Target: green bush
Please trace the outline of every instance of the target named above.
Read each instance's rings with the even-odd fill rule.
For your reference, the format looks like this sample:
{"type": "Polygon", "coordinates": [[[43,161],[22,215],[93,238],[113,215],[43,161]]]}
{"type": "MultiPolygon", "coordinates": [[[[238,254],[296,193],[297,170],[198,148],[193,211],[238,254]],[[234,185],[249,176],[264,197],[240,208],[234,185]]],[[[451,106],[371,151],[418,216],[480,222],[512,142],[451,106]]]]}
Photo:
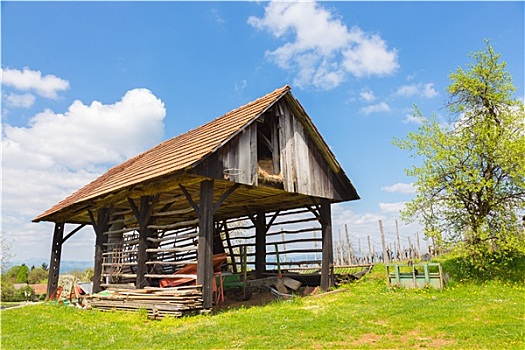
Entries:
{"type": "Polygon", "coordinates": [[[448,272],[453,280],[459,281],[464,280],[477,281],[481,282],[491,280],[499,280],[504,281],[525,283],[525,276],[522,271],[525,271],[525,254],[517,253],[513,255],[503,255],[496,252],[484,256],[486,266],[481,270],[478,264],[464,255],[450,258],[442,262],[443,270],[448,272]]]}
{"type": "Polygon", "coordinates": [[[1,301],[6,302],[30,301],[35,300],[35,294],[33,289],[28,285],[16,290],[13,284],[7,281],[2,281],[1,292],[1,301]]]}
{"type": "Polygon", "coordinates": [[[13,283],[12,283],[8,281],[4,278],[3,280],[2,278],[1,291],[1,298],[0,296],[1,301],[13,301],[16,290],[15,289],[13,283]]]}

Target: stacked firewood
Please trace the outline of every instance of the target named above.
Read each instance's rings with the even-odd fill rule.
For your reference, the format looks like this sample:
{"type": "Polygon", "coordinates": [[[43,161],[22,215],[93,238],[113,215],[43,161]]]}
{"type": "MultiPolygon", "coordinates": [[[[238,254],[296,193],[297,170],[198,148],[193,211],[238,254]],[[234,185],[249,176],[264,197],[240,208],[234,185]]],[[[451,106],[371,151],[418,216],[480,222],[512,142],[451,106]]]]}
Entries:
{"type": "Polygon", "coordinates": [[[140,309],[146,309],[149,318],[160,319],[166,316],[180,317],[180,316],[192,314],[202,311],[203,307],[202,290],[202,286],[181,286],[183,287],[163,288],[147,287],[143,289],[108,289],[100,293],[94,294],[87,299],[88,307],[105,311],[115,310],[126,311],[136,311],[140,309]]]}

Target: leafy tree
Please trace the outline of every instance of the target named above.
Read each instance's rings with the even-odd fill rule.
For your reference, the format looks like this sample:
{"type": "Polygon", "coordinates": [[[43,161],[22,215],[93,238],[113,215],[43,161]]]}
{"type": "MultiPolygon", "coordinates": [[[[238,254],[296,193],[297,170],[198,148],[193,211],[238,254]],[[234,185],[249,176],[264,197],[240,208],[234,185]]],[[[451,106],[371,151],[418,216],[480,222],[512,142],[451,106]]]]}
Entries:
{"type": "Polygon", "coordinates": [[[4,231],[0,231],[0,237],[1,253],[0,270],[3,275],[7,270],[10,260],[13,256],[11,249],[13,241],[7,238],[7,237],[4,231]]]}
{"type": "Polygon", "coordinates": [[[32,269],[29,273],[28,278],[28,282],[29,284],[33,284],[46,283],[47,281],[48,275],[48,271],[47,271],[40,267],[32,269]]]}
{"type": "Polygon", "coordinates": [[[5,278],[12,281],[12,283],[15,283],[17,279],[18,274],[22,267],[21,265],[14,265],[16,266],[12,266],[5,274],[5,278]]]}
{"type": "Polygon", "coordinates": [[[22,264],[19,269],[16,277],[16,281],[19,283],[27,283],[29,274],[29,268],[24,264],[22,264]]]}
{"type": "Polygon", "coordinates": [[[92,268],[87,268],[83,273],[81,277],[81,281],[88,282],[93,278],[94,273],[94,269],[92,268]]]}
{"type": "Polygon", "coordinates": [[[13,301],[15,298],[16,291],[12,282],[7,280],[2,279],[0,297],[1,301],[13,301]]]}
{"type": "Polygon", "coordinates": [[[422,163],[406,170],[407,175],[416,177],[417,194],[415,198],[408,203],[402,215],[406,219],[412,220],[418,218],[426,228],[426,235],[454,242],[457,249],[477,268],[482,270],[493,264],[504,262],[516,254],[523,254],[525,250],[524,234],[520,230],[520,221],[525,205],[525,116],[523,102],[511,97],[515,89],[510,75],[505,69],[506,65],[487,40],[486,50],[470,54],[473,61],[466,70],[460,68],[449,76],[451,83],[448,88],[449,98],[446,106],[451,116],[450,123],[440,123],[436,117],[425,118],[416,106],[414,114],[423,123],[418,131],[409,134],[407,138],[395,140],[395,144],[421,158],[422,163]]]}
{"type": "Polygon", "coordinates": [[[92,268],[87,268],[87,269],[83,271],[79,270],[74,270],[69,273],[69,275],[73,276],[77,281],[81,281],[86,282],[90,281],[93,276],[94,272],[94,269],[92,268]]]}

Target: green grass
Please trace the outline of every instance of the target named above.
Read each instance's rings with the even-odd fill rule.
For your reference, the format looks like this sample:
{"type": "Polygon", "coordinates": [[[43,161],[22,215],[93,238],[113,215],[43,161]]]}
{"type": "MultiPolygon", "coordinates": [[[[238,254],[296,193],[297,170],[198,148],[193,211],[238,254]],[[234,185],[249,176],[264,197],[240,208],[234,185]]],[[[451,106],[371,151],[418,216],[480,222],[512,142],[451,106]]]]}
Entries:
{"type": "Polygon", "coordinates": [[[86,311],[70,307],[61,307],[54,305],[40,305],[2,311],[2,349],[59,348],[65,349],[92,348],[130,349],[141,348],[200,349],[205,348],[226,349],[237,348],[260,349],[280,349],[284,348],[313,349],[337,348],[344,349],[362,348],[367,349],[404,348],[524,349],[525,308],[523,276],[520,281],[497,280],[460,282],[454,275],[449,286],[444,291],[422,290],[386,289],[383,266],[376,266],[373,272],[360,281],[342,287],[346,292],[315,298],[300,298],[290,301],[276,302],[266,306],[229,310],[210,316],[197,316],[179,319],[168,318],[161,321],[148,320],[145,313],[130,313],[86,311]]]}
{"type": "Polygon", "coordinates": [[[17,306],[21,304],[21,302],[14,302],[2,301],[1,303],[0,301],[0,305],[4,307],[8,307],[17,306]]]}

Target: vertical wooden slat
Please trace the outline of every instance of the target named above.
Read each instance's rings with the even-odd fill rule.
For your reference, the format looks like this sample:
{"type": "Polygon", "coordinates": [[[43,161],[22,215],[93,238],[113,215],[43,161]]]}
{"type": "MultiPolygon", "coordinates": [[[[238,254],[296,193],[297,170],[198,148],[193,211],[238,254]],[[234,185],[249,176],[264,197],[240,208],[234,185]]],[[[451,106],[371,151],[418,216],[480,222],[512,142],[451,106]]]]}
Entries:
{"type": "Polygon", "coordinates": [[[321,278],[321,288],[326,291],[333,285],[333,249],[332,232],[331,209],[330,202],[325,199],[321,199],[320,211],[322,231],[322,255],[321,278]]]}
{"type": "Polygon", "coordinates": [[[258,147],[257,142],[257,123],[253,123],[250,128],[251,129],[250,140],[250,154],[249,173],[250,171],[249,183],[253,186],[258,186],[258,158],[257,151],[258,147]]]}
{"type": "Polygon", "coordinates": [[[279,134],[279,128],[278,124],[279,122],[279,118],[275,118],[275,122],[271,124],[271,135],[272,153],[272,157],[274,172],[275,175],[278,175],[280,172],[280,157],[279,134]]]}
{"type": "Polygon", "coordinates": [[[305,130],[301,123],[297,118],[293,118],[294,140],[294,155],[295,155],[293,163],[296,174],[296,183],[298,192],[310,195],[314,195],[318,194],[313,189],[319,182],[323,183],[327,181],[324,178],[314,178],[310,168],[309,151],[308,145],[306,141],[307,137],[305,130]],[[311,180],[315,179],[315,181],[311,180]]]}
{"type": "Polygon", "coordinates": [[[238,149],[236,150],[238,161],[238,167],[241,172],[239,175],[237,182],[256,186],[258,177],[257,170],[258,170],[257,161],[257,126],[255,122],[253,125],[245,129],[240,135],[238,149]]]}
{"type": "Polygon", "coordinates": [[[213,203],[214,185],[214,180],[207,180],[200,183],[199,223],[198,257],[197,268],[197,283],[202,285],[203,301],[203,307],[207,309],[212,307],[213,299],[212,281],[213,275],[213,235],[214,227],[213,211],[214,207],[213,203]]]}
{"type": "Polygon", "coordinates": [[[292,114],[288,108],[283,105],[283,114],[280,118],[279,138],[280,146],[280,165],[283,181],[283,187],[285,191],[292,192],[296,192],[294,178],[293,158],[294,158],[293,148],[294,146],[292,114]]]}

